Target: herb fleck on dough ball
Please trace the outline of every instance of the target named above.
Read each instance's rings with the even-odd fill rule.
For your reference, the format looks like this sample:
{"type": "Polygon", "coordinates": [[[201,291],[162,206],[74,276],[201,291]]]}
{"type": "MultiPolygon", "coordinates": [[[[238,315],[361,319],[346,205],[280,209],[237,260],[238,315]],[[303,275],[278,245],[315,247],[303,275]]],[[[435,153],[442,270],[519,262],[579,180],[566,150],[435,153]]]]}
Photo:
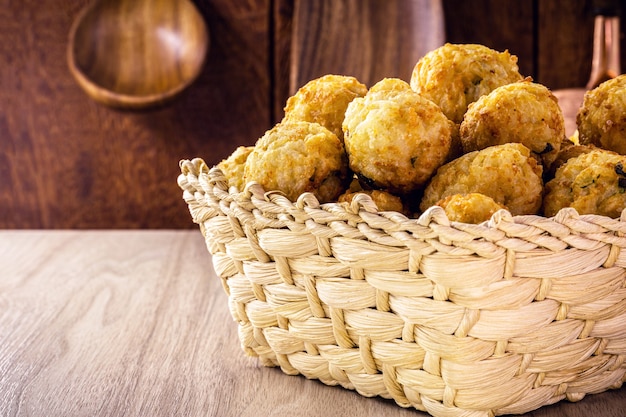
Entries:
{"type": "Polygon", "coordinates": [[[347,105],[355,98],[364,96],[367,92],[367,87],[355,78],[350,76],[329,74],[310,81],[303,86],[292,96],[288,99],[284,109],[286,120],[298,120],[318,123],[335,133],[339,139],[343,140],[342,124],[347,105]]]}
{"type": "Polygon", "coordinates": [[[453,125],[435,104],[414,92],[406,82],[396,79],[384,79],[372,87],[365,97],[353,100],[347,108],[343,125],[345,149],[348,155],[350,167],[364,183],[373,188],[384,189],[393,193],[406,194],[423,187],[438,167],[444,163],[450,149],[453,125]]]}
{"type": "Polygon", "coordinates": [[[596,214],[614,218],[619,217],[622,211],[626,206],[626,156],[602,149],[595,149],[575,157],[571,158],[557,169],[554,179],[546,183],[546,195],[544,199],[544,215],[548,217],[554,216],[559,210],[565,207],[572,207],[582,214],[596,214]]]}
{"type": "Polygon", "coordinates": [[[453,44],[447,43],[423,56],[416,64],[413,70],[410,82],[412,88],[423,96],[431,100],[441,108],[448,118],[460,125],[469,104],[500,86],[522,80],[517,63],[517,57],[507,51],[499,52],[485,46],[477,44],[453,44]]]}
{"type": "Polygon", "coordinates": [[[594,89],[589,91],[585,95],[583,103],[577,115],[577,122],[580,144],[585,145],[592,145],[626,155],[626,73],[617,77],[604,82],[594,89]]]}
{"type": "Polygon", "coordinates": [[[530,150],[522,144],[516,143],[501,144],[478,151],[468,153],[441,167],[426,188],[419,208],[424,211],[446,197],[456,194],[479,193],[489,196],[498,203],[506,206],[513,215],[532,214],[537,214],[541,206],[543,189],[542,168],[532,156],[530,150]]]}
{"type": "Polygon", "coordinates": [[[291,201],[295,201],[303,192],[311,192],[322,202],[334,201],[344,191],[348,177],[347,158],[342,144],[335,134],[319,124],[300,121],[283,121],[275,126],[257,141],[253,150],[248,157],[244,171],[246,182],[254,180],[261,184],[266,191],[278,190],[284,193],[291,201]]]}
{"type": "Polygon", "coordinates": [[[521,143],[540,156],[547,166],[556,159],[565,135],[565,127],[564,118],[555,96],[543,85],[527,81],[521,81],[496,88],[488,94],[482,96],[469,106],[460,128],[461,141],[465,153],[486,148],[490,146],[513,142],[521,143]]]}

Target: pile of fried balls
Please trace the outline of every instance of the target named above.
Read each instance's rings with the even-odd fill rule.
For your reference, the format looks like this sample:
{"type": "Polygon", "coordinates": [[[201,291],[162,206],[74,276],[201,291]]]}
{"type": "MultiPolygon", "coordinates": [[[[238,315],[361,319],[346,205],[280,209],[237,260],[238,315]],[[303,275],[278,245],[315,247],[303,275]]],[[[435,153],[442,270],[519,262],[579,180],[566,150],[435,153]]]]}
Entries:
{"type": "Polygon", "coordinates": [[[250,181],[258,182],[266,191],[279,191],[292,201],[309,191],[322,203],[349,204],[359,192],[369,195],[380,211],[394,211],[416,218],[432,205],[442,206],[451,221],[477,224],[489,220],[496,211],[506,209],[513,215],[540,215],[551,217],[564,207],[573,207],[581,214],[597,214],[617,219],[626,205],[626,76],[616,77],[587,92],[577,115],[577,132],[571,137],[566,136],[563,114],[557,99],[547,87],[520,74],[515,55],[476,44],[453,44],[447,43],[423,56],[415,65],[409,82],[396,78],[384,78],[369,88],[352,76],[331,74],[309,81],[286,101],[283,119],[259,138],[253,146],[241,146],[217,165],[228,179],[229,186],[241,192],[250,181]]]}

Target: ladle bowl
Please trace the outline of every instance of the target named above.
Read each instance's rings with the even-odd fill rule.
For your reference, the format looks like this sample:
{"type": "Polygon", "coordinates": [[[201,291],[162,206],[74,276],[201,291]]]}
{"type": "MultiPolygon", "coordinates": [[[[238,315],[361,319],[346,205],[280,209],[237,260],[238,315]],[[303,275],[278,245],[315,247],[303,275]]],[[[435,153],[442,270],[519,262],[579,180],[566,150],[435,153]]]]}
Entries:
{"type": "Polygon", "coordinates": [[[99,103],[121,109],[143,109],[162,105],[170,101],[195,81],[203,68],[209,45],[209,33],[204,19],[194,4],[189,0],[101,0],[90,4],[80,12],[70,30],[68,50],[68,63],[71,73],[86,93],[99,103]]]}

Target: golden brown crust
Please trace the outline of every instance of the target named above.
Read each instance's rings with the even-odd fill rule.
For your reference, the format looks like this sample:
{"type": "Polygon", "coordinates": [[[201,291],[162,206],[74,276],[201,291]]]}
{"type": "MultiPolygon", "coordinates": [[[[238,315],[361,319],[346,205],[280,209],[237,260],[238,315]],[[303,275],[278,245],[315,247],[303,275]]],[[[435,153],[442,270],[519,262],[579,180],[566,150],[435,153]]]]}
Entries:
{"type": "Polygon", "coordinates": [[[449,220],[458,222],[467,223],[478,224],[483,222],[489,220],[494,213],[501,209],[508,209],[503,205],[498,203],[488,196],[478,193],[470,193],[466,194],[453,194],[437,202],[436,205],[443,208],[449,220]]]}
{"type": "Polygon", "coordinates": [[[377,206],[379,211],[393,211],[402,213],[406,213],[406,211],[401,198],[388,192],[379,190],[361,190],[352,192],[348,191],[338,197],[338,202],[351,203],[354,197],[359,194],[365,194],[369,195],[377,206]]]}
{"type": "Polygon", "coordinates": [[[530,150],[520,143],[510,143],[502,145],[497,145],[478,151],[468,153],[441,167],[426,188],[419,208],[424,211],[446,197],[455,194],[480,193],[489,196],[498,203],[507,207],[513,215],[530,214],[536,214],[541,207],[543,187],[542,174],[542,168],[532,156],[530,150]]]}
{"type": "Polygon", "coordinates": [[[545,166],[549,166],[558,154],[565,136],[565,126],[563,114],[556,98],[546,86],[526,80],[498,87],[488,94],[482,96],[469,106],[460,127],[460,132],[463,149],[465,153],[486,148],[490,146],[513,142],[522,143],[540,157],[545,166]]]}
{"type": "Polygon", "coordinates": [[[559,210],[565,207],[573,207],[581,214],[597,214],[614,218],[619,217],[622,211],[626,206],[626,156],[602,149],[594,149],[567,160],[556,172],[555,178],[546,184],[546,194],[544,200],[544,215],[548,217],[554,216],[559,210]]]}
{"type": "Polygon", "coordinates": [[[577,122],[580,144],[587,145],[593,145],[625,155],[626,153],[626,75],[621,75],[601,84],[593,90],[588,91],[585,95],[583,103],[577,115],[577,122]]]}
{"type": "Polygon", "coordinates": [[[342,144],[335,134],[319,124],[300,121],[283,121],[275,126],[257,141],[254,149],[248,157],[245,167],[245,181],[258,181],[268,191],[277,190],[282,191],[291,201],[295,201],[303,192],[311,192],[322,202],[335,201],[345,188],[348,177],[347,158],[342,144]]]}
{"type": "Polygon", "coordinates": [[[367,92],[367,87],[354,77],[339,75],[329,74],[310,81],[303,86],[292,96],[288,99],[285,108],[285,120],[298,120],[318,123],[335,133],[339,139],[343,140],[342,125],[346,108],[354,98],[364,96],[367,92]]]}
{"type": "Polygon", "coordinates": [[[238,146],[229,157],[221,161],[217,166],[227,178],[230,186],[235,186],[240,191],[242,191],[245,185],[244,172],[246,162],[249,155],[253,150],[255,146],[238,146]]]}
{"type": "Polygon", "coordinates": [[[414,92],[406,82],[396,79],[385,79],[375,85],[365,97],[353,100],[348,107],[343,124],[345,148],[349,158],[350,168],[365,182],[373,188],[385,189],[393,193],[402,194],[408,193],[424,186],[438,167],[444,163],[448,155],[450,148],[453,125],[435,104],[414,92]]]}
{"type": "Polygon", "coordinates": [[[522,76],[519,72],[516,56],[512,55],[507,51],[499,52],[482,45],[474,44],[452,44],[448,43],[430,52],[419,60],[413,70],[410,84],[413,89],[439,106],[447,117],[459,125],[469,104],[475,101],[481,96],[487,94],[499,86],[522,80],[522,76]]]}
{"type": "Polygon", "coordinates": [[[449,162],[459,157],[464,154],[460,132],[460,125],[453,123],[452,125],[451,144],[450,148],[446,162],[449,162]]]}
{"type": "Polygon", "coordinates": [[[570,159],[591,151],[598,148],[592,145],[576,145],[568,140],[564,140],[562,144],[563,145],[557,156],[554,161],[550,164],[547,170],[544,175],[544,179],[546,182],[554,178],[556,173],[557,169],[570,159]]]}

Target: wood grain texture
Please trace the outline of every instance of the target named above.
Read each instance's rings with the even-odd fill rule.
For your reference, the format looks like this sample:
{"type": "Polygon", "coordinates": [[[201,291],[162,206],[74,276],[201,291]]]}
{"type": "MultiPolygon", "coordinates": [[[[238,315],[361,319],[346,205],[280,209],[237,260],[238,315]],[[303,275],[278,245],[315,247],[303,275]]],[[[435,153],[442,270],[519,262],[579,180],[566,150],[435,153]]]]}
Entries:
{"type": "Polygon", "coordinates": [[[293,23],[294,0],[273,0],[271,31],[272,40],[271,45],[271,55],[273,59],[273,65],[271,77],[272,81],[272,125],[277,123],[284,117],[284,107],[290,95],[289,76],[291,64],[291,50],[293,23]]]}
{"type": "Polygon", "coordinates": [[[591,0],[561,0],[547,2],[538,1],[537,42],[537,54],[542,58],[537,61],[536,79],[553,89],[584,87],[590,76],[592,57],[594,17],[591,8],[591,0]]]}
{"type": "Polygon", "coordinates": [[[282,116],[286,98],[311,79],[330,72],[354,75],[369,86],[384,77],[409,78],[416,60],[443,40],[459,43],[477,42],[518,55],[521,72],[554,89],[583,86],[589,76],[593,22],[590,18],[591,0],[526,0],[514,1],[478,0],[470,2],[462,0],[244,0],[195,0],[209,26],[211,44],[205,68],[191,88],[169,106],[145,112],[120,112],[101,106],[87,97],[71,76],[65,58],[70,25],[89,0],[0,1],[0,205],[0,228],[193,228],[176,182],[179,160],[202,156],[211,166],[227,156],[239,145],[251,145],[282,116]]]}
{"type": "Polygon", "coordinates": [[[219,0],[198,2],[198,6],[208,22],[212,41],[205,69],[193,86],[169,106],[147,112],[119,112],[97,104],[87,97],[70,75],[65,58],[69,29],[82,4],[58,1],[38,2],[29,0],[24,2],[5,2],[0,13],[0,228],[193,228],[176,182],[179,160],[201,156],[211,164],[219,162],[238,145],[251,144],[270,126],[267,22],[269,2],[265,0],[238,2],[219,0]]]}
{"type": "MultiPolygon", "coordinates": [[[[172,417],[218,416],[223,417],[362,416],[415,417],[427,415],[412,409],[404,409],[389,401],[365,397],[339,387],[331,387],[302,377],[285,375],[279,369],[261,367],[255,359],[246,357],[239,347],[236,324],[232,320],[220,280],[215,275],[201,233],[193,231],[0,231],[0,405],[0,415],[7,417],[43,416],[50,417],[133,416],[172,417]]],[[[588,396],[579,403],[563,402],[528,413],[526,417],[623,417],[626,389],[588,396]]]]}
{"type": "MultiPolygon", "coordinates": [[[[442,0],[445,12],[446,38],[449,42],[460,43],[480,43],[498,50],[508,49],[512,53],[518,56],[520,71],[552,89],[583,87],[589,78],[591,68],[593,31],[593,0],[547,0],[537,1],[531,0],[513,1],[479,0],[470,2],[459,0],[442,0]]],[[[623,51],[626,44],[624,34],[625,26],[622,21],[620,37],[623,51]]],[[[626,54],[621,54],[622,68],[626,62],[626,54]]],[[[620,4],[626,10],[625,4],[622,0],[614,2],[620,4]]]]}
{"type": "Polygon", "coordinates": [[[396,77],[409,81],[413,69],[420,56],[444,43],[443,12],[440,0],[383,1],[371,0],[347,0],[339,2],[330,0],[313,1],[296,0],[294,8],[293,37],[292,44],[290,90],[292,94],[300,87],[310,80],[329,73],[354,76],[369,87],[384,77],[396,77]]]}
{"type": "Polygon", "coordinates": [[[94,100],[117,108],[144,109],[162,105],[177,96],[179,92],[191,84],[202,70],[209,43],[208,30],[204,19],[191,0],[183,0],[154,2],[150,0],[94,1],[76,18],[71,28],[68,43],[68,66],[75,79],[94,100]]]}
{"type": "Polygon", "coordinates": [[[534,48],[534,0],[511,1],[487,0],[466,1],[462,0],[442,0],[445,18],[446,41],[453,43],[476,43],[484,45],[499,51],[509,50],[510,54],[517,55],[520,72],[524,75],[534,76],[535,71],[536,59],[534,48]]]}

